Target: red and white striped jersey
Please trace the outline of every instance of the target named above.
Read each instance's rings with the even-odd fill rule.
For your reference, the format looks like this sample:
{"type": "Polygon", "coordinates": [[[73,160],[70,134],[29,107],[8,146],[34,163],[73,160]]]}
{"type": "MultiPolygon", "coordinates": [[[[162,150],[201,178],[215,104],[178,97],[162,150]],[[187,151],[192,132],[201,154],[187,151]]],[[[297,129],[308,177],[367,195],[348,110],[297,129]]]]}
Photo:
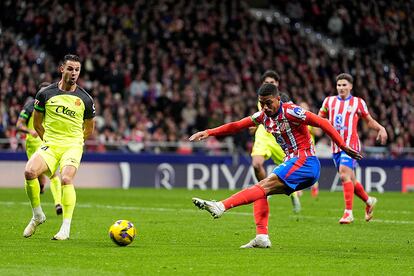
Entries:
{"type": "MultiPolygon", "coordinates": [[[[327,118],[334,127],[340,134],[346,143],[346,145],[358,151],[362,150],[357,130],[357,126],[359,118],[368,116],[369,112],[365,100],[351,95],[345,99],[343,99],[338,96],[330,96],[325,99],[319,112],[322,116],[327,118]]],[[[333,153],[337,153],[342,150],[334,143],[332,143],[332,149],[333,153]]]]}
{"type": "Polygon", "coordinates": [[[291,103],[283,103],[274,117],[269,117],[262,111],[257,112],[251,116],[252,119],[256,125],[263,124],[267,132],[271,133],[275,137],[277,142],[285,152],[287,159],[294,157],[299,157],[302,155],[307,156],[311,156],[315,155],[315,152],[311,137],[307,124],[309,119],[307,118],[308,111],[307,111],[296,105],[291,103]]]}

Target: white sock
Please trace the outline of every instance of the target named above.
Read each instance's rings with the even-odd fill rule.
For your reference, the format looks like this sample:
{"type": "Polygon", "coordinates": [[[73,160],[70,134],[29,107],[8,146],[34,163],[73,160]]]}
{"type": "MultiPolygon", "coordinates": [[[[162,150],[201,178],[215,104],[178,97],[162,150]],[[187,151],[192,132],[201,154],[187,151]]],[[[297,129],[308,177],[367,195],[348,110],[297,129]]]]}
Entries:
{"type": "Polygon", "coordinates": [[[218,204],[218,206],[223,212],[226,211],[224,204],[221,202],[217,202],[218,204]]]}
{"type": "Polygon", "coordinates": [[[258,234],[257,233],[256,238],[263,239],[269,239],[269,238],[268,234],[258,234]]]}
{"type": "Polygon", "coordinates": [[[345,213],[347,213],[351,215],[353,215],[353,214],[352,210],[345,209],[345,213]]]}
{"type": "Polygon", "coordinates": [[[372,197],[368,197],[367,201],[366,202],[367,205],[372,205],[372,201],[373,201],[372,197]]]}
{"type": "Polygon", "coordinates": [[[70,233],[71,219],[63,219],[63,221],[59,232],[63,231],[68,234],[70,233]]]}
{"type": "Polygon", "coordinates": [[[33,215],[33,217],[38,218],[43,217],[44,214],[40,205],[32,209],[33,215]]]}

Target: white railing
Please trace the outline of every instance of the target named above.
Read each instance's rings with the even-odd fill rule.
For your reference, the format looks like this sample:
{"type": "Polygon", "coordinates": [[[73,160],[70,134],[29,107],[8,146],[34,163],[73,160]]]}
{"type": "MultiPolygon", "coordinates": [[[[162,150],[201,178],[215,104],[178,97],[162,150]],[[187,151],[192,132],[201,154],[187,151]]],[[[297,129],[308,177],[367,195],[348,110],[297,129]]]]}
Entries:
{"type": "MultiPolygon", "coordinates": [[[[166,141],[159,142],[151,141],[140,142],[132,141],[124,141],[104,142],[96,140],[88,140],[85,142],[86,152],[90,151],[92,152],[101,151],[106,152],[113,151],[117,151],[133,153],[148,152],[158,153],[177,152],[185,152],[189,153],[194,152],[202,152],[208,154],[221,155],[225,154],[236,155],[240,153],[249,155],[247,152],[242,152],[234,146],[233,139],[230,137],[221,142],[217,142],[210,144],[206,141],[192,143],[187,141],[168,142],[166,141]]],[[[414,148],[408,147],[400,148],[397,154],[391,152],[391,149],[387,147],[363,147],[363,154],[367,157],[379,159],[393,158],[392,154],[403,157],[408,156],[414,157],[414,148]]],[[[6,139],[0,139],[0,151],[24,151],[25,144],[25,140],[16,138],[6,139]]]]}

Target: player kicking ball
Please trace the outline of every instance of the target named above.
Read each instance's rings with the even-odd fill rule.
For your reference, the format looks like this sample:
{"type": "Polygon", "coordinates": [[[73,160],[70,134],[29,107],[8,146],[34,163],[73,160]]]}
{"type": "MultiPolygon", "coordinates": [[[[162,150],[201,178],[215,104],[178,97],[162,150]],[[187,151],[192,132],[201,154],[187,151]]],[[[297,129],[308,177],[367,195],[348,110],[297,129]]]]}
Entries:
{"type": "MultiPolygon", "coordinates": [[[[276,167],[270,175],[256,184],[239,192],[224,200],[216,202],[195,198],[191,200],[200,209],[206,210],[215,218],[221,217],[226,211],[237,206],[249,204],[273,194],[284,194],[289,195],[294,192],[310,187],[320,178],[320,163],[315,154],[314,148],[307,125],[319,127],[345,152],[354,159],[360,160],[362,157],[360,153],[347,146],[339,134],[328,121],[292,103],[281,103],[279,92],[276,86],[272,84],[263,84],[258,90],[258,100],[261,106],[262,110],[237,122],[232,122],[215,128],[197,132],[190,137],[189,141],[200,141],[212,136],[221,136],[234,134],[244,129],[262,124],[268,132],[272,133],[286,154],[285,162],[276,167]]],[[[271,243],[268,235],[258,235],[251,241],[252,247],[263,248],[271,247],[271,243]]]]}

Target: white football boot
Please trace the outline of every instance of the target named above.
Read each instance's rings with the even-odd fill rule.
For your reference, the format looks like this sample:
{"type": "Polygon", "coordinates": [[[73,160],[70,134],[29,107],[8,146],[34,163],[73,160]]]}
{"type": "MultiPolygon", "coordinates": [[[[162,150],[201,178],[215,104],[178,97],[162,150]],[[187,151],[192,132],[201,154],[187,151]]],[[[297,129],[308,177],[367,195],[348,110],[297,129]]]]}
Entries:
{"type": "Polygon", "coordinates": [[[348,211],[345,211],[343,216],[342,217],[339,221],[340,224],[351,224],[354,220],[354,218],[352,212],[348,211]]]}
{"type": "Polygon", "coordinates": [[[256,235],[256,237],[246,244],[241,246],[240,248],[270,248],[271,246],[271,242],[268,235],[264,234],[258,234],[260,235],[256,235]]]}
{"type": "Polygon", "coordinates": [[[33,216],[29,223],[24,230],[23,235],[23,236],[27,238],[33,235],[34,234],[37,227],[39,225],[45,222],[46,221],[46,217],[44,213],[40,213],[42,214],[39,216],[33,216]]]}
{"type": "Polygon", "coordinates": [[[374,208],[378,200],[374,197],[369,197],[367,201],[367,204],[365,210],[365,220],[368,222],[372,219],[373,215],[374,208]]]}
{"type": "Polygon", "coordinates": [[[202,210],[206,210],[207,211],[216,219],[222,216],[222,215],[225,211],[225,208],[222,202],[210,201],[205,200],[198,198],[192,198],[192,202],[193,202],[195,206],[202,210]]]}
{"type": "Polygon", "coordinates": [[[71,219],[64,219],[61,226],[59,232],[51,239],[54,240],[68,240],[70,235],[70,231],[71,219]]]}

